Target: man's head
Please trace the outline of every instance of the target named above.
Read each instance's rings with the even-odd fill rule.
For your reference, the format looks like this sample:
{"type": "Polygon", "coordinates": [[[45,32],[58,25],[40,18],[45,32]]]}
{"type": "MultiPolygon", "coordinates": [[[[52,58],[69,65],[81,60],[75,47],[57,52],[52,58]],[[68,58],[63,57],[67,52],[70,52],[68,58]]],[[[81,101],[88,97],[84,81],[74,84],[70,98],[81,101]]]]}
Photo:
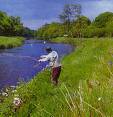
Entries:
{"type": "Polygon", "coordinates": [[[52,51],[51,47],[46,47],[45,49],[47,53],[53,52],[52,51]]]}

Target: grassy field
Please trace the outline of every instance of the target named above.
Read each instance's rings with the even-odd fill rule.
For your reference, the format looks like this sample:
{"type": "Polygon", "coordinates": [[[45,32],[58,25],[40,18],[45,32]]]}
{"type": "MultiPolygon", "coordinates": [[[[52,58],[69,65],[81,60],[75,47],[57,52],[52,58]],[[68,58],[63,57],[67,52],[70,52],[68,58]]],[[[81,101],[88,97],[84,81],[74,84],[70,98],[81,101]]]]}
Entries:
{"type": "Polygon", "coordinates": [[[0,49],[3,49],[16,47],[22,45],[24,40],[22,37],[8,37],[0,36],[0,49]]]}
{"type": "Polygon", "coordinates": [[[64,57],[62,60],[62,71],[61,73],[59,85],[57,87],[52,85],[50,82],[50,71],[46,70],[37,75],[33,80],[26,84],[22,84],[18,87],[16,92],[12,93],[9,91],[8,95],[9,94],[8,98],[4,99],[2,103],[0,103],[0,113],[1,117],[6,117],[4,116],[10,117],[14,116],[21,117],[113,117],[113,55],[113,40],[111,39],[84,39],[80,40],[74,39],[70,39],[66,40],[65,38],[57,38],[57,42],[61,42],[70,43],[77,47],[76,48],[74,52],[73,52],[69,55],[64,57]],[[12,103],[15,96],[19,95],[19,98],[23,99],[22,100],[22,104],[20,108],[19,107],[15,113],[14,111],[14,106],[12,103]]]}

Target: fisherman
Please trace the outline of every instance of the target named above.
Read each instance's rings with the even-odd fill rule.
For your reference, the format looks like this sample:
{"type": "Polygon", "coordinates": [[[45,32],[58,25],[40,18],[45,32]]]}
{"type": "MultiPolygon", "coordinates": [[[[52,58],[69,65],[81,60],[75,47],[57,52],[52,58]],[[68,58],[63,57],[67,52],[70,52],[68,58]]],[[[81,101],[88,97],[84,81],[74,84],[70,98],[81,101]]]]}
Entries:
{"type": "Polygon", "coordinates": [[[42,62],[49,61],[49,66],[51,69],[51,82],[55,85],[59,84],[58,83],[58,79],[60,75],[61,70],[61,66],[58,54],[57,52],[52,50],[51,47],[46,47],[45,49],[48,54],[49,55],[43,55],[39,58],[42,58],[37,61],[42,62]]]}

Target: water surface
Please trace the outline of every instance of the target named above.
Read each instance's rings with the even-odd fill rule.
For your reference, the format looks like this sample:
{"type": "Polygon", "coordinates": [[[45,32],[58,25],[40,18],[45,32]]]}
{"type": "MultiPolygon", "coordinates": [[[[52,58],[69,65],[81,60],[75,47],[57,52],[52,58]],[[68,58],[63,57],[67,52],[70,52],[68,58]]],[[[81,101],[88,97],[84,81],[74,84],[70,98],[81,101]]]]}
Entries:
{"type": "Polygon", "coordinates": [[[51,43],[47,42],[45,45],[43,41],[30,40],[26,40],[25,44],[23,46],[19,47],[18,47],[11,49],[0,50],[0,89],[4,87],[10,86],[12,85],[16,85],[19,83],[17,82],[23,81],[27,82],[28,81],[31,79],[46,66],[47,62],[39,64],[38,66],[34,66],[38,64],[38,62],[34,60],[40,56],[40,55],[47,54],[44,50],[44,48],[48,46],[52,47],[52,49],[56,50],[60,56],[60,58],[67,54],[69,54],[73,49],[73,47],[67,44],[63,44],[51,43]]]}

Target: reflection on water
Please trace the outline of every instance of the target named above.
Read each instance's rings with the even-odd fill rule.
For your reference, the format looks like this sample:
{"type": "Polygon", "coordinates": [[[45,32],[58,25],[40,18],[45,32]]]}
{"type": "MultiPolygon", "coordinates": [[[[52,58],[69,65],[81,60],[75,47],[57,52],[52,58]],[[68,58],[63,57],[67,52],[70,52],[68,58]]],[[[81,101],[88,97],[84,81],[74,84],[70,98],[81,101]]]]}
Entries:
{"type": "Polygon", "coordinates": [[[62,44],[48,43],[44,44],[43,41],[39,41],[27,40],[23,46],[11,49],[0,50],[0,88],[12,85],[16,85],[18,82],[19,81],[28,81],[40,71],[46,66],[47,62],[39,64],[37,67],[34,67],[34,66],[39,63],[36,60],[39,56],[47,53],[44,50],[45,47],[48,46],[52,47],[55,50],[59,53],[60,57],[61,57],[71,52],[73,48],[72,47],[72,46],[66,44],[62,44]]]}

